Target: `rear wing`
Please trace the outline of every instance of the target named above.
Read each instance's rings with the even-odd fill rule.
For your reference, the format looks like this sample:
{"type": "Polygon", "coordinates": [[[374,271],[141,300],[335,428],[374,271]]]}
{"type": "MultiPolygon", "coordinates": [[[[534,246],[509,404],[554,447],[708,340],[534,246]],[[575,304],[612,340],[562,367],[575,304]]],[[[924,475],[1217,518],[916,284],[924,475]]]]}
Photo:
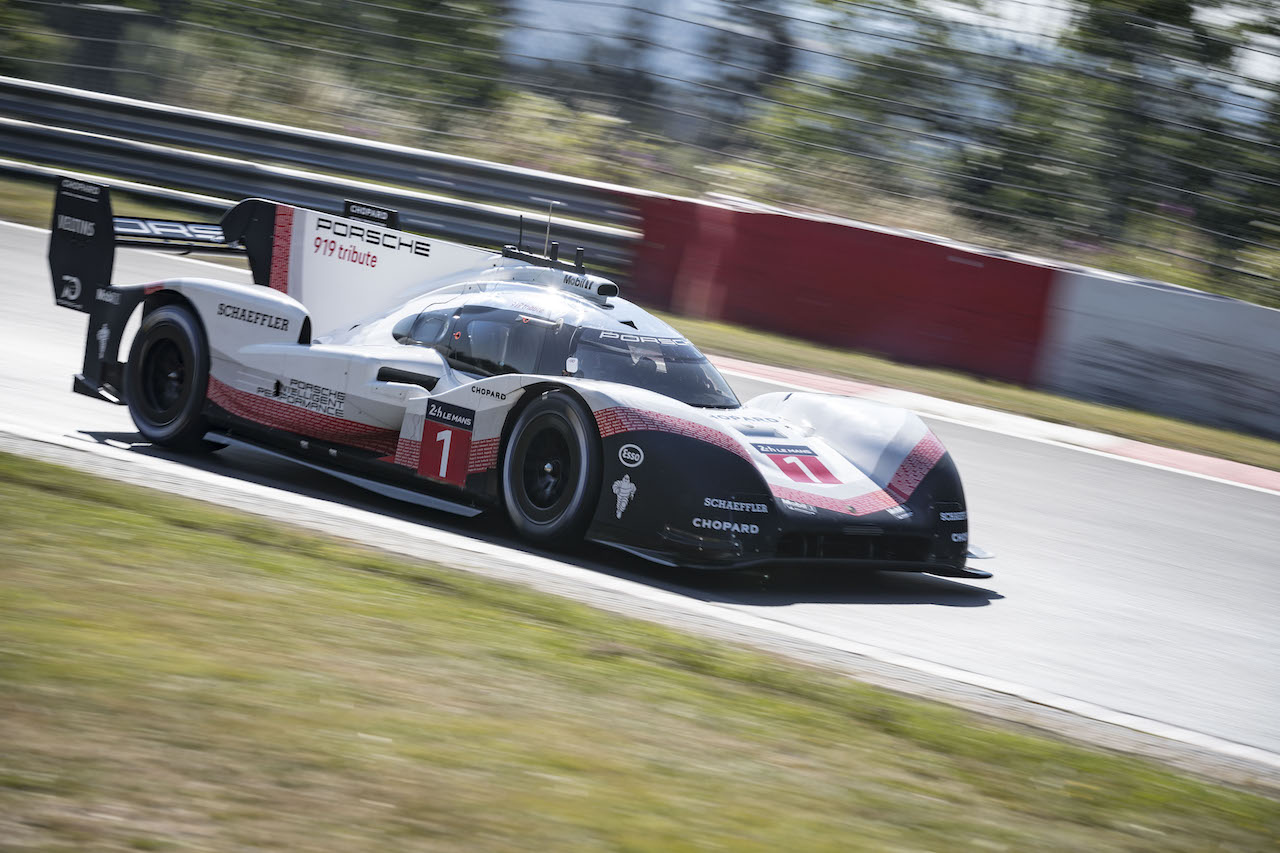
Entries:
{"type": "Polygon", "coordinates": [[[48,256],[56,304],[88,313],[97,290],[109,287],[112,281],[115,247],[122,246],[189,252],[245,254],[244,247],[226,241],[220,224],[113,216],[108,187],[72,178],[62,178],[58,182],[50,233],[48,256]]]}
{"type": "Polygon", "coordinates": [[[108,187],[64,177],[58,181],[48,255],[56,304],[88,313],[99,290],[111,287],[116,245],[187,253],[246,254],[254,282],[288,294],[306,306],[316,335],[344,328],[403,298],[438,287],[448,276],[489,266],[497,254],[490,250],[442,241],[399,230],[396,211],[348,201],[341,216],[261,199],[244,199],[225,213],[217,224],[113,216],[108,187]]]}

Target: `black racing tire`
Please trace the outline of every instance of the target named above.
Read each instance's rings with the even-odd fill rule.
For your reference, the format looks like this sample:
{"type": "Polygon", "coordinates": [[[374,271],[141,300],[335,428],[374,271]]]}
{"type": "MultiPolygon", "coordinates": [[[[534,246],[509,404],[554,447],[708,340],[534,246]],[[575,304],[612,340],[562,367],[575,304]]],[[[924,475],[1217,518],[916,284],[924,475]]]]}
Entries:
{"type": "Polygon", "coordinates": [[[152,443],[171,448],[190,451],[202,451],[210,449],[203,439],[209,425],[204,415],[209,373],[209,349],[203,328],[191,310],[181,304],[167,304],[145,314],[131,347],[124,378],[125,396],[131,416],[140,433],[152,443]]]}
{"type": "Polygon", "coordinates": [[[510,433],[502,466],[503,500],[513,525],[522,537],[541,544],[557,545],[580,541],[595,511],[600,485],[602,466],[598,432],[591,412],[578,398],[567,392],[548,391],[523,408],[510,433]]]}

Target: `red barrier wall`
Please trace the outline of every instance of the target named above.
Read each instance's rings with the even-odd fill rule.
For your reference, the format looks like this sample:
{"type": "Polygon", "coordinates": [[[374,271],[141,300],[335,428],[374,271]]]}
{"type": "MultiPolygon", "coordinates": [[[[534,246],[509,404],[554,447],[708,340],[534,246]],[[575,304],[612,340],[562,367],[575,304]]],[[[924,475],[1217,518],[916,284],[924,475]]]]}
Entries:
{"type": "Polygon", "coordinates": [[[640,198],[645,238],[632,269],[636,299],[684,313],[748,325],[819,342],[875,351],[908,362],[944,366],[1030,385],[1043,331],[1054,270],[1047,267],[987,256],[907,236],[784,215],[737,210],[690,201],[640,198]]]}

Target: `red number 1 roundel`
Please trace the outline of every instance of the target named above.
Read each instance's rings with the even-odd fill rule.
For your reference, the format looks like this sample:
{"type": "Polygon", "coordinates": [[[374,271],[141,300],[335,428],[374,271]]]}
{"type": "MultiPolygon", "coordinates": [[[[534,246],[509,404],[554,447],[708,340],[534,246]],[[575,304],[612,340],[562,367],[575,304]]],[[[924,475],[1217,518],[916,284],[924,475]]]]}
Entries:
{"type": "Polygon", "coordinates": [[[815,451],[805,446],[794,446],[763,444],[754,444],[755,448],[768,457],[784,473],[792,480],[800,483],[821,484],[837,484],[842,483],[825,465],[818,457],[815,451]]]}
{"type": "Polygon", "coordinates": [[[460,487],[464,486],[469,466],[471,437],[474,424],[474,411],[445,403],[429,401],[424,423],[418,469],[420,475],[434,480],[443,481],[460,487]]]}

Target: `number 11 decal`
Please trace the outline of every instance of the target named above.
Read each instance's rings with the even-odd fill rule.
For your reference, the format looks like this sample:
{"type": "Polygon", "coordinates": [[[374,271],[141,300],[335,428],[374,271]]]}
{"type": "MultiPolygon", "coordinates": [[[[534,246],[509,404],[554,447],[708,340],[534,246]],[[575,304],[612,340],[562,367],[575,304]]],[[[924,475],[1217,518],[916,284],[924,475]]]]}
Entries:
{"type": "Polygon", "coordinates": [[[779,469],[794,481],[801,483],[824,484],[837,484],[842,483],[825,465],[810,447],[758,444],[754,446],[776,464],[779,469]]]}

